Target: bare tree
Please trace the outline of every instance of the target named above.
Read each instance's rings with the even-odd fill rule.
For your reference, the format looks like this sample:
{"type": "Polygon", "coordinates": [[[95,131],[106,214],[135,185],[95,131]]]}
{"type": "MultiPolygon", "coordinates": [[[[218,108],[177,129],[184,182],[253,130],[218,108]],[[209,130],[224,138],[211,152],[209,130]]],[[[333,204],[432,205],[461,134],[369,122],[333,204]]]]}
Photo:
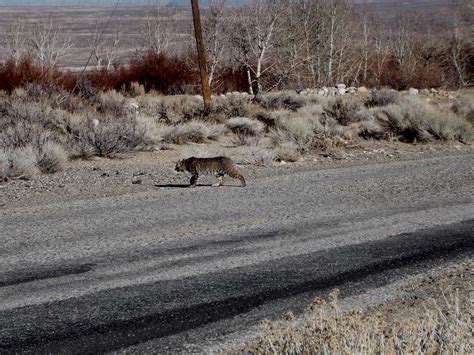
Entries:
{"type": "Polygon", "coordinates": [[[290,1],[283,1],[280,7],[282,18],[278,23],[279,28],[275,35],[274,47],[273,54],[277,60],[275,60],[273,71],[274,80],[267,89],[271,90],[282,85],[300,88],[303,86],[301,74],[308,61],[312,61],[312,57],[308,55],[310,39],[308,34],[313,22],[306,11],[311,5],[311,1],[305,0],[294,2],[290,1]]]}
{"type": "Polygon", "coordinates": [[[105,23],[100,23],[96,22],[92,30],[91,35],[91,40],[93,47],[93,55],[96,61],[96,65],[97,69],[101,68],[103,64],[107,66],[107,70],[110,70],[117,56],[117,53],[119,49],[123,33],[123,30],[121,26],[115,28],[112,34],[104,35],[104,29],[105,23]]]}
{"type": "Polygon", "coordinates": [[[467,58],[471,55],[474,55],[468,51],[473,51],[472,43],[468,38],[472,39],[473,31],[474,7],[469,1],[453,1],[452,6],[452,17],[450,20],[450,36],[446,46],[446,54],[449,62],[453,68],[456,74],[457,84],[460,87],[466,86],[468,82],[466,66],[467,58]]]}
{"type": "Polygon", "coordinates": [[[149,11],[145,22],[142,28],[146,47],[158,53],[163,52],[171,53],[173,50],[174,40],[177,40],[178,28],[176,19],[177,11],[177,6],[167,5],[167,2],[163,0],[159,0],[149,11]]]}
{"type": "Polygon", "coordinates": [[[107,70],[110,70],[116,59],[119,51],[122,37],[123,33],[123,29],[121,28],[116,28],[107,44],[105,49],[105,53],[107,65],[107,70]]]}
{"type": "Polygon", "coordinates": [[[203,20],[203,29],[204,41],[206,44],[206,49],[208,62],[209,82],[210,86],[215,78],[216,72],[223,56],[224,51],[228,41],[228,31],[226,31],[225,18],[226,14],[225,9],[225,0],[209,0],[209,11],[207,16],[203,20]]]}
{"type": "Polygon", "coordinates": [[[349,42],[349,26],[347,26],[347,22],[350,17],[351,12],[346,0],[325,0],[322,10],[325,18],[326,36],[326,48],[325,55],[327,64],[326,69],[326,79],[329,84],[333,83],[335,77],[340,76],[341,66],[344,56],[346,48],[349,42]],[[334,68],[336,64],[336,71],[334,68]]]}
{"type": "Polygon", "coordinates": [[[34,26],[30,35],[31,55],[40,62],[43,69],[50,67],[55,66],[61,58],[65,56],[71,48],[73,44],[70,34],[60,27],[54,25],[52,18],[48,19],[50,20],[37,22],[34,26]]]}
{"type": "Polygon", "coordinates": [[[315,50],[318,46],[318,39],[320,34],[321,22],[317,15],[318,10],[320,3],[310,0],[298,0],[294,2],[292,11],[298,20],[297,25],[295,29],[300,31],[301,42],[304,50],[303,60],[306,65],[311,79],[309,80],[310,86],[315,87],[317,82],[319,79],[316,72],[317,64],[317,55],[315,55],[315,50]]]}
{"type": "Polygon", "coordinates": [[[14,60],[17,65],[22,56],[28,54],[28,32],[25,26],[25,21],[22,19],[16,19],[12,24],[8,26],[5,32],[2,37],[2,44],[8,56],[14,60]]]}
{"type": "Polygon", "coordinates": [[[101,68],[102,64],[102,49],[105,43],[105,41],[102,37],[102,33],[104,29],[104,24],[97,21],[96,21],[92,29],[91,34],[92,50],[94,58],[96,61],[96,67],[97,69],[101,68]]]}
{"type": "Polygon", "coordinates": [[[275,0],[252,0],[248,5],[243,6],[239,9],[236,24],[233,29],[233,44],[237,50],[237,54],[236,59],[246,68],[249,87],[249,93],[253,94],[253,82],[257,87],[257,93],[262,90],[262,75],[273,67],[274,63],[267,64],[269,57],[269,52],[274,48],[276,35],[274,34],[279,30],[278,23],[283,14],[281,1],[275,0]]]}

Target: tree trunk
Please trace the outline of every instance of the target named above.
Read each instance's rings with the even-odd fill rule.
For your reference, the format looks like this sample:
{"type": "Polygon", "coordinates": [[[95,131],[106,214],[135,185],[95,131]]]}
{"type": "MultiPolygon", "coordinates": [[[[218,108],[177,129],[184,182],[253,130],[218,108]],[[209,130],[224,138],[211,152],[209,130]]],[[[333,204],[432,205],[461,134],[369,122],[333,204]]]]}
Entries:
{"type": "Polygon", "coordinates": [[[211,105],[211,92],[209,84],[209,80],[207,70],[206,56],[204,47],[202,31],[200,15],[198,0],[191,0],[194,25],[195,33],[196,45],[197,49],[201,80],[202,88],[202,92],[205,108],[209,109],[211,105]]]}

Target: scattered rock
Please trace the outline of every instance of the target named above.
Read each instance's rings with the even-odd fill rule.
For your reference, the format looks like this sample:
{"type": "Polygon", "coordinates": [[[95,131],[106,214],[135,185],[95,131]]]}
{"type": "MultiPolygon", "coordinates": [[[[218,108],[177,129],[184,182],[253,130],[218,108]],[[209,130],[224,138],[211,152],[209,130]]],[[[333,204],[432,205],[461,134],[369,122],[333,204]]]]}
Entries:
{"type": "Polygon", "coordinates": [[[93,127],[97,127],[99,124],[100,123],[98,119],[96,118],[95,117],[92,121],[92,125],[93,127]]]}

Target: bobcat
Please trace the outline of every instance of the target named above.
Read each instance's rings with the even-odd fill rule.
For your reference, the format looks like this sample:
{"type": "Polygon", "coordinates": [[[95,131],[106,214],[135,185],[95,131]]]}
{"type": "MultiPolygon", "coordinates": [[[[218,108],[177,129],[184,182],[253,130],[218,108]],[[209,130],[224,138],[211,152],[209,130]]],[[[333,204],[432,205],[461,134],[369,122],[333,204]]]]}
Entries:
{"type": "Polygon", "coordinates": [[[218,180],[219,181],[211,186],[222,186],[224,182],[224,175],[227,175],[240,181],[242,187],[246,187],[246,182],[244,178],[233,161],[229,158],[221,156],[218,157],[208,158],[201,158],[191,157],[187,159],[181,160],[176,164],[175,171],[180,172],[189,171],[192,175],[190,182],[190,187],[195,187],[199,174],[215,174],[218,180]]]}

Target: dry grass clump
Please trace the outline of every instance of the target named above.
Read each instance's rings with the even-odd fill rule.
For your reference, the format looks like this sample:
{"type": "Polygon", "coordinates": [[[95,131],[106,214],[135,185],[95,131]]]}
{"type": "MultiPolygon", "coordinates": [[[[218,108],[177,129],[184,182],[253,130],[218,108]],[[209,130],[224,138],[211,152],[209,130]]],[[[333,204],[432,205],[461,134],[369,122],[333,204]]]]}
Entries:
{"type": "Polygon", "coordinates": [[[100,121],[97,120],[95,125],[92,121],[83,120],[79,122],[73,127],[73,131],[68,141],[68,145],[72,153],[72,157],[88,159],[95,155],[112,158],[116,156],[120,153],[132,152],[140,149],[144,149],[152,143],[149,139],[146,126],[139,123],[136,119],[132,118],[110,119],[111,118],[100,121]]]}
{"type": "Polygon", "coordinates": [[[127,99],[120,93],[114,90],[112,90],[107,92],[98,94],[98,99],[97,108],[98,112],[116,117],[125,117],[129,113],[129,109],[127,107],[127,99]]]}
{"type": "Polygon", "coordinates": [[[266,148],[261,147],[257,146],[248,146],[250,147],[245,147],[240,151],[239,162],[242,164],[254,165],[259,166],[271,166],[276,158],[275,152],[266,148]]]}
{"type": "Polygon", "coordinates": [[[51,141],[47,141],[47,142],[38,148],[36,154],[37,165],[41,172],[50,174],[55,173],[62,170],[64,166],[68,159],[67,154],[62,145],[55,143],[51,141]]]}
{"type": "Polygon", "coordinates": [[[302,108],[295,113],[288,112],[286,115],[280,115],[276,121],[274,129],[270,129],[269,136],[277,153],[278,159],[291,161],[295,161],[303,154],[314,152],[321,152],[328,155],[340,155],[338,149],[344,141],[341,137],[345,136],[350,129],[341,125],[333,118],[324,113],[322,108],[319,104],[302,108]]]}
{"type": "Polygon", "coordinates": [[[264,131],[265,127],[262,122],[245,117],[233,117],[226,122],[226,126],[230,131],[234,133],[235,137],[234,142],[237,145],[255,145],[259,142],[260,137],[264,131]]]}
{"type": "Polygon", "coordinates": [[[325,115],[337,121],[340,125],[344,125],[346,126],[352,123],[357,122],[361,119],[356,113],[361,110],[363,105],[362,102],[351,98],[347,99],[337,98],[336,99],[328,102],[324,111],[325,115]]]}
{"type": "Polygon", "coordinates": [[[216,97],[212,99],[211,117],[213,117],[215,121],[221,122],[226,119],[234,117],[241,117],[248,116],[251,112],[255,110],[255,107],[251,107],[250,103],[248,98],[240,96],[234,95],[228,95],[224,97],[216,97]]]}
{"type": "Polygon", "coordinates": [[[268,93],[268,94],[257,96],[256,101],[263,107],[270,110],[283,109],[287,109],[292,111],[296,111],[302,107],[306,104],[305,98],[293,91],[282,91],[280,92],[268,93]]]}
{"type": "Polygon", "coordinates": [[[473,352],[472,334],[474,330],[472,324],[473,310],[470,299],[459,299],[458,293],[452,292],[446,296],[443,305],[431,299],[425,303],[425,311],[422,315],[408,319],[389,321],[383,315],[357,311],[342,312],[339,307],[337,299],[338,292],[334,291],[330,294],[329,304],[319,298],[314,301],[301,321],[296,321],[290,311],[284,319],[275,322],[263,321],[256,342],[241,351],[246,353],[257,354],[333,354],[373,353],[386,354],[402,354],[406,353],[427,354],[461,353],[466,354],[473,352]]]}
{"type": "Polygon", "coordinates": [[[399,93],[397,91],[386,89],[382,89],[380,90],[372,90],[369,97],[365,99],[365,105],[370,108],[371,107],[385,106],[396,103],[399,97],[399,93]]]}
{"type": "Polygon", "coordinates": [[[468,95],[464,94],[466,95],[460,95],[453,103],[451,109],[457,114],[463,117],[468,120],[471,124],[474,124],[474,95],[468,95]]]}
{"type": "Polygon", "coordinates": [[[192,121],[190,122],[173,126],[162,126],[160,132],[160,140],[165,143],[184,144],[191,142],[194,143],[203,143],[209,140],[216,140],[227,132],[227,128],[223,125],[217,124],[209,124],[199,121],[192,121]]]}
{"type": "Polygon", "coordinates": [[[464,119],[451,113],[438,111],[431,105],[416,98],[407,96],[399,100],[398,104],[387,106],[379,110],[376,114],[377,121],[385,132],[393,134],[407,142],[437,140],[441,140],[445,141],[452,140],[463,142],[468,142],[472,136],[472,126],[464,119]]]}
{"type": "Polygon", "coordinates": [[[69,114],[65,111],[51,108],[47,103],[41,102],[33,102],[26,97],[23,98],[15,96],[10,96],[12,97],[0,98],[0,132],[4,130],[8,127],[12,127],[20,123],[26,122],[32,125],[36,125],[42,129],[62,134],[66,132],[69,114]]]}
{"type": "Polygon", "coordinates": [[[154,94],[148,94],[146,95],[137,97],[137,101],[139,102],[142,114],[156,117],[159,122],[167,124],[174,124],[185,123],[194,120],[200,120],[212,123],[222,123],[231,117],[242,116],[246,116],[250,111],[248,100],[242,97],[232,95],[224,97],[214,97],[209,111],[204,106],[203,100],[199,97],[187,95],[165,96],[154,94]]]}
{"type": "Polygon", "coordinates": [[[40,171],[37,164],[36,154],[35,149],[31,146],[26,146],[22,147],[14,148],[6,150],[0,150],[0,160],[3,168],[2,177],[5,178],[23,178],[30,179],[37,175],[40,171]]]}
{"type": "Polygon", "coordinates": [[[137,82],[131,82],[130,84],[130,88],[128,89],[128,93],[133,97],[141,96],[146,94],[145,86],[137,82]]]}
{"type": "Polygon", "coordinates": [[[301,157],[302,154],[298,146],[293,142],[285,142],[275,147],[276,160],[283,161],[294,162],[298,161],[301,157]]]}

